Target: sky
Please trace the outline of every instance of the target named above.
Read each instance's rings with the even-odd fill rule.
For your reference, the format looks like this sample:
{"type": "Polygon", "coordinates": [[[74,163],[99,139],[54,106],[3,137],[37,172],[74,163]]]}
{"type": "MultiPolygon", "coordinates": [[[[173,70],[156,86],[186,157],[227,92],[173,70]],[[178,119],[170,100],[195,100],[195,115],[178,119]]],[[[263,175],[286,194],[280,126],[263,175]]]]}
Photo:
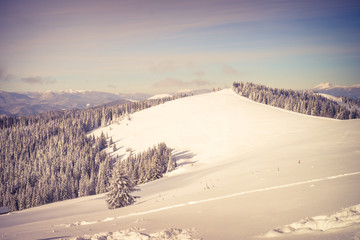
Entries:
{"type": "Polygon", "coordinates": [[[348,86],[360,83],[360,1],[308,0],[295,1],[271,0],[201,0],[130,0],[84,1],[74,0],[68,1],[42,0],[2,0],[0,4],[0,90],[14,92],[60,90],[94,90],[118,93],[167,93],[185,89],[202,89],[231,87],[233,81],[248,81],[281,88],[307,89],[323,82],[348,86]]]}

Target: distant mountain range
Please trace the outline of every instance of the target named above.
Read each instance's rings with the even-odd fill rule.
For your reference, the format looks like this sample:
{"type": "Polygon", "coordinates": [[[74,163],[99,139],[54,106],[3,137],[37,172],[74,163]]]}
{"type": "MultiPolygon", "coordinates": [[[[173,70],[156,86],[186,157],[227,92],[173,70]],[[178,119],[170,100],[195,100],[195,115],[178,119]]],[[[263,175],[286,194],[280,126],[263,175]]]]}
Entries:
{"type": "Polygon", "coordinates": [[[126,103],[132,100],[141,100],[146,99],[152,95],[144,94],[117,94],[95,91],[71,90],[66,91],[58,91],[36,92],[30,92],[20,93],[0,91],[0,115],[25,115],[42,113],[56,110],[79,109],[101,105],[110,105],[126,103]]]}
{"type": "MultiPolygon", "coordinates": [[[[58,110],[81,109],[98,106],[109,106],[134,101],[149,99],[154,99],[164,95],[157,95],[153,96],[149,94],[142,93],[130,94],[116,93],[111,93],[96,91],[74,90],[68,90],[66,91],[57,91],[35,92],[27,92],[21,93],[0,91],[0,115],[11,115],[15,116],[35,114],[58,110]]],[[[166,94],[166,96],[171,96],[179,94],[194,95],[207,92],[211,90],[184,90],[170,94],[166,94]]]]}
{"type": "Polygon", "coordinates": [[[322,93],[330,95],[337,97],[341,97],[341,96],[353,98],[358,99],[360,99],[360,84],[351,86],[343,86],[333,85],[330,83],[322,83],[311,89],[314,91],[318,93],[322,93]]]}
{"type": "Polygon", "coordinates": [[[175,96],[180,95],[185,95],[189,96],[201,94],[208,93],[212,91],[209,89],[192,90],[188,89],[184,89],[179,91],[178,91],[174,93],[168,94],[169,93],[159,94],[155,95],[150,97],[149,100],[156,99],[166,98],[175,96]]]}

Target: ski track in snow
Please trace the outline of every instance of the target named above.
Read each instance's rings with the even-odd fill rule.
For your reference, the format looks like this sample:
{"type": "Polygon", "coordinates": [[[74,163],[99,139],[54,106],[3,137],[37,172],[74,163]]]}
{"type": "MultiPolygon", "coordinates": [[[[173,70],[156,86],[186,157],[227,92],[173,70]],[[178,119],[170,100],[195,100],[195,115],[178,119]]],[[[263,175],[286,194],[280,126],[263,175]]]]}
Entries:
{"type": "MultiPolygon", "coordinates": [[[[268,191],[280,189],[297,186],[307,184],[324,181],[347,177],[356,175],[360,175],[360,172],[349,173],[343,174],[327,177],[308,180],[287,184],[269,187],[240,192],[228,195],[211,198],[195,201],[190,201],[186,203],[182,203],[169,206],[155,209],[141,212],[137,212],[117,217],[117,219],[121,219],[130,217],[135,216],[144,215],[176,208],[205,203],[220,200],[231,198],[253,193],[268,191]]],[[[116,219],[115,218],[104,218],[106,219],[91,222],[83,221],[67,224],[61,224],[56,226],[75,227],[73,226],[87,225],[111,221],[116,219]]]]}

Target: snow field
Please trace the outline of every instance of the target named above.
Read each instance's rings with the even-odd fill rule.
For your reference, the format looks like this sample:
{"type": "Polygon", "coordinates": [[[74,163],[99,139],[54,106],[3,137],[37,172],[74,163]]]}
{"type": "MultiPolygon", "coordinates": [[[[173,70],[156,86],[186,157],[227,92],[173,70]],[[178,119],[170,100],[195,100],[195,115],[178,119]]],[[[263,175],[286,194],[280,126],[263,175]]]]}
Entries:
{"type": "MultiPolygon", "coordinates": [[[[99,129],[93,132],[97,137],[103,132],[113,139],[118,149],[115,153],[110,146],[107,151],[113,155],[127,156],[126,148],[130,148],[137,153],[161,142],[174,149],[173,154],[180,166],[173,172],[169,173],[163,178],[140,186],[141,191],[135,194],[140,196],[136,203],[128,207],[112,210],[107,209],[104,195],[91,196],[47,205],[0,217],[0,239],[36,239],[84,236],[96,236],[99,232],[110,238],[111,233],[126,231],[136,226],[135,234],[147,232],[158,233],[166,229],[191,229],[195,227],[198,235],[204,239],[259,239],[271,229],[314,216],[330,216],[339,210],[360,204],[360,194],[357,190],[360,182],[360,148],[360,120],[343,121],[307,116],[253,102],[234,93],[229,88],[222,91],[178,99],[132,114],[131,119],[99,129]]],[[[352,226],[338,229],[337,239],[355,239],[358,234],[356,220],[352,226]]],[[[334,232],[330,231],[311,231],[311,239],[332,239],[334,232]]],[[[289,239],[309,239],[309,235],[289,234],[278,234],[289,239]]]]}
{"type": "MultiPolygon", "coordinates": [[[[330,180],[352,176],[356,175],[360,175],[360,172],[356,172],[354,173],[344,174],[322,178],[299,182],[277,186],[267,187],[269,188],[256,189],[248,191],[234,193],[229,195],[225,195],[212,198],[205,199],[194,201],[190,201],[185,203],[181,203],[156,209],[153,209],[148,211],[131,213],[130,214],[116,217],[117,219],[128,218],[128,217],[145,215],[153,213],[165,211],[171,209],[185,207],[190,205],[194,205],[201,204],[209,202],[217,201],[230,198],[235,198],[244,195],[260,192],[270,191],[278,189],[288,188],[301,185],[305,185],[312,184],[309,186],[314,187],[313,183],[330,180]]],[[[345,220],[348,224],[343,226],[345,226],[357,223],[360,221],[360,217],[359,213],[360,205],[357,205],[352,207],[345,209],[346,213],[346,217],[348,216],[347,212],[353,212],[355,217],[351,217],[345,220]]],[[[76,222],[68,224],[62,224],[58,226],[73,227],[83,225],[89,225],[98,223],[102,222],[106,222],[115,220],[114,216],[105,218],[106,219],[90,222],[84,221],[76,222]]],[[[344,212],[336,214],[339,215],[344,215],[344,212]]],[[[319,229],[324,231],[326,229],[319,229]]],[[[316,218],[322,218],[321,217],[316,218]]],[[[337,216],[334,217],[337,218],[337,216]]]]}

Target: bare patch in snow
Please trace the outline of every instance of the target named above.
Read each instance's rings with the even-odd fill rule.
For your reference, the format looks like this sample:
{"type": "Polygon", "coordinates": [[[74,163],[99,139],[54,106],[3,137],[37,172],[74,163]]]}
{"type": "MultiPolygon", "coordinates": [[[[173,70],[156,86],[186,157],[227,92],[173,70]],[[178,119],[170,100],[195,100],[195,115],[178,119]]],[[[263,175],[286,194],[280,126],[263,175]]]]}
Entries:
{"type": "Polygon", "coordinates": [[[330,215],[317,216],[309,218],[306,218],[294,223],[273,229],[264,235],[265,238],[270,238],[280,236],[287,234],[296,234],[307,233],[315,231],[324,232],[329,230],[338,229],[349,227],[360,223],[360,204],[359,204],[344,209],[334,214],[330,215]]]}
{"type": "Polygon", "coordinates": [[[65,238],[63,239],[76,240],[89,240],[98,239],[115,240],[119,239],[128,240],[164,240],[168,239],[175,240],[196,240],[192,237],[196,230],[180,229],[172,228],[164,230],[159,232],[149,234],[142,232],[146,229],[134,228],[129,229],[115,232],[105,232],[92,235],[87,235],[71,238],[65,238]]]}

